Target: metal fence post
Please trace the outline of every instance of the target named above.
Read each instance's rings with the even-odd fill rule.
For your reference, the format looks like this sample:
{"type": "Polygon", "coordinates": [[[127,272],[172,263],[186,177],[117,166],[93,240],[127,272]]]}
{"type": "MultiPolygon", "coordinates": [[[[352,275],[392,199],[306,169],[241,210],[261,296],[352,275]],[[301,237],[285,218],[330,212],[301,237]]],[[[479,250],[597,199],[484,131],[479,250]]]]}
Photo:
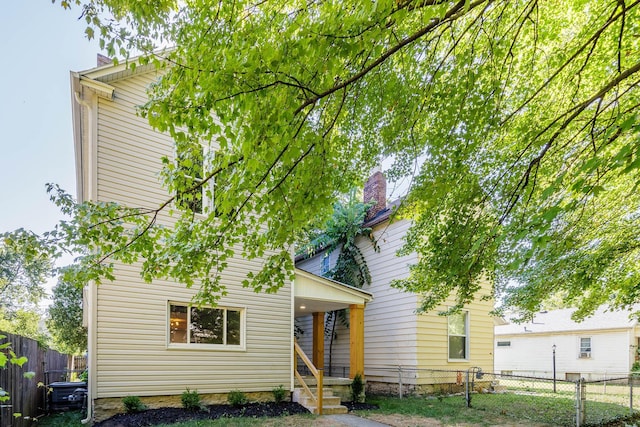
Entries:
{"type": "Polygon", "coordinates": [[[575,394],[576,422],[576,427],[581,427],[580,414],[581,414],[580,405],[581,400],[580,397],[581,388],[580,386],[580,382],[578,379],[575,384],[575,394]]]}
{"type": "Polygon", "coordinates": [[[471,407],[471,396],[469,388],[469,370],[466,371],[465,388],[465,395],[467,409],[471,407]]]}
{"type": "Polygon", "coordinates": [[[629,388],[629,401],[630,413],[633,414],[633,392],[634,380],[634,376],[633,374],[629,376],[629,382],[628,380],[629,388]]]}
{"type": "Polygon", "coordinates": [[[399,384],[399,398],[402,399],[403,397],[403,387],[402,370],[402,366],[398,366],[399,384]]]}
{"type": "Polygon", "coordinates": [[[586,415],[585,403],[586,401],[586,383],[584,378],[580,378],[576,383],[576,426],[581,427],[585,423],[586,415]]]}

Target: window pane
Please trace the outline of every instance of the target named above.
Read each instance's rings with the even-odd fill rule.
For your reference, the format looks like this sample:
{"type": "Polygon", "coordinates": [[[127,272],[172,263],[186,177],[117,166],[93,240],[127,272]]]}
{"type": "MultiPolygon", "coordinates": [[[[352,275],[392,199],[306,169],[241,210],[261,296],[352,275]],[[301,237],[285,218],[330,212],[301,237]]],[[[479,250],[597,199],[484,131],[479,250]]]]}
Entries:
{"type": "Polygon", "coordinates": [[[461,313],[457,313],[449,316],[448,319],[448,330],[449,335],[466,335],[466,311],[461,313]]]}
{"type": "Polygon", "coordinates": [[[462,336],[449,336],[449,359],[466,359],[466,337],[462,336]]]}
{"type": "Polygon", "coordinates": [[[170,342],[173,343],[187,343],[187,307],[182,306],[170,305],[170,342]]]}
{"type": "Polygon", "coordinates": [[[223,315],[223,310],[219,309],[197,308],[192,308],[191,313],[191,326],[190,343],[208,344],[223,344],[223,324],[224,320],[223,315]]]}
{"type": "Polygon", "coordinates": [[[227,328],[226,345],[240,345],[240,311],[227,310],[227,328]]]}
{"type": "Polygon", "coordinates": [[[591,350],[591,338],[581,338],[580,347],[580,351],[583,352],[590,352],[591,350]]]}

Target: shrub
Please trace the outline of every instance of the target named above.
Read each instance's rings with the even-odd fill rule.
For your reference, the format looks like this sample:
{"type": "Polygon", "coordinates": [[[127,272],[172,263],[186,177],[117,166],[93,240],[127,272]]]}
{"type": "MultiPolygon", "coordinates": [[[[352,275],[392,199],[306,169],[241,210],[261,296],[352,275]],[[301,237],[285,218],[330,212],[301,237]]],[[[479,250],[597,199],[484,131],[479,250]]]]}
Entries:
{"type": "Polygon", "coordinates": [[[248,400],[244,392],[237,390],[234,390],[230,391],[227,398],[229,403],[233,406],[240,406],[245,404],[249,401],[248,400]]]}
{"type": "Polygon", "coordinates": [[[286,395],[286,391],[283,387],[283,385],[281,385],[277,387],[272,389],[273,396],[276,403],[280,403],[283,402],[286,395]]]}
{"type": "Polygon", "coordinates": [[[133,413],[140,412],[148,408],[144,405],[141,401],[139,397],[135,396],[125,396],[122,400],[126,413],[133,413]]]}
{"type": "Polygon", "coordinates": [[[359,402],[363,396],[364,388],[364,383],[361,375],[358,372],[354,377],[351,384],[351,394],[352,402],[359,402]]]}
{"type": "Polygon", "coordinates": [[[79,376],[80,381],[87,382],[88,382],[88,370],[84,370],[79,376]]]}
{"type": "Polygon", "coordinates": [[[197,390],[190,391],[188,388],[181,394],[181,401],[183,408],[189,410],[194,411],[202,409],[203,405],[202,406],[201,398],[197,390]]]}

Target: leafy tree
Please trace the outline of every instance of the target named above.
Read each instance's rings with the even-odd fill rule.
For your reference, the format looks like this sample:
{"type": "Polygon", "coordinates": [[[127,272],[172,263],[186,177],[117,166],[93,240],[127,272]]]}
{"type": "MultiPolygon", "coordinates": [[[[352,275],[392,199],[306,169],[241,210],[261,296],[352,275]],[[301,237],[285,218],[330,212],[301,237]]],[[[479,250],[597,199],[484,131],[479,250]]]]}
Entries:
{"type": "Polygon", "coordinates": [[[0,309],[0,331],[22,336],[36,340],[41,347],[45,348],[49,346],[50,337],[48,336],[47,332],[43,327],[42,316],[39,311],[32,309],[31,310],[19,309],[8,312],[4,309],[0,309]]]}
{"type": "Polygon", "coordinates": [[[82,288],[79,288],[70,283],[64,281],[60,281],[53,289],[52,303],[48,309],[49,318],[47,322],[47,327],[53,338],[54,346],[61,352],[68,354],[79,354],[84,352],[87,348],[87,331],[83,324],[82,288]]]}
{"type": "MultiPolygon", "coordinates": [[[[334,267],[326,272],[325,276],[354,287],[361,288],[365,285],[371,285],[371,274],[363,254],[356,244],[356,239],[363,236],[369,238],[376,249],[377,247],[370,228],[364,226],[366,214],[370,205],[357,202],[352,193],[348,201],[335,203],[333,214],[327,221],[323,229],[310,232],[306,239],[307,243],[303,247],[301,252],[310,255],[323,251],[328,255],[338,250],[338,258],[334,267]]],[[[345,309],[328,312],[325,321],[325,334],[330,338],[329,351],[329,365],[328,374],[332,374],[332,354],[334,340],[337,338],[336,327],[338,320],[348,327],[348,321],[345,309]]]]}
{"type": "Polygon", "coordinates": [[[143,260],[143,278],[170,277],[191,285],[196,278],[203,282],[199,299],[213,301],[223,290],[216,278],[240,244],[242,256],[268,258],[261,272],[247,279],[246,286],[274,292],[294,269],[288,251],[312,217],[320,224],[329,216],[336,195],[361,182],[373,165],[386,155],[394,158],[390,178],[416,174],[402,211],[414,221],[403,251],[419,254],[409,277],[395,285],[424,295],[422,308],[427,311],[453,292],[460,306],[472,300],[482,278],[489,275],[508,304],[534,311],[551,291],[565,289],[569,300],[581,303],[580,317],[602,303],[621,308],[637,301],[640,275],[637,177],[640,164],[637,112],[639,107],[639,0],[571,0],[539,2],[535,0],[391,0],[371,2],[236,1],[232,2],[192,1],[77,0],[89,25],[86,35],[100,37],[108,54],[127,55],[133,48],[144,53],[135,65],[155,62],[166,73],[149,91],[149,101],[141,110],[153,126],[173,136],[178,151],[195,150],[196,141],[218,141],[219,149],[206,162],[206,172],[197,184],[184,178],[183,168],[166,158],[162,175],[170,194],[186,194],[216,178],[222,185],[216,195],[216,208],[199,221],[186,209],[172,229],[156,226],[157,214],[172,205],[174,197],[150,211],[110,204],[69,205],[67,195],[53,191],[58,203],[77,217],[55,233],[70,246],[90,248],[75,276],[78,280],[112,278],[112,270],[106,260],[129,262],[143,260]],[[156,55],[149,52],[160,44],[175,46],[156,55]],[[116,19],[100,20],[104,11],[116,19]]]}
{"type": "Polygon", "coordinates": [[[10,316],[17,310],[24,308],[34,309],[45,295],[44,282],[52,274],[54,253],[45,240],[31,232],[23,229],[19,229],[12,232],[0,234],[0,309],[3,310],[5,316],[10,316]]]}

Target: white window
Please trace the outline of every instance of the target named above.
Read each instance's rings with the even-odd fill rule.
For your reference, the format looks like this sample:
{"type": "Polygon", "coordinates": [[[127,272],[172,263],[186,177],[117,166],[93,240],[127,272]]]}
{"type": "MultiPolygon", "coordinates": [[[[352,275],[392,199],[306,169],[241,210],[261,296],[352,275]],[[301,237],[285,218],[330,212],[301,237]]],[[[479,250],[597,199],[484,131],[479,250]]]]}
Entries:
{"type": "Polygon", "coordinates": [[[448,316],[448,356],[450,360],[468,360],[468,355],[469,336],[468,331],[468,311],[462,311],[448,316]]]}
{"type": "Polygon", "coordinates": [[[589,337],[581,337],[580,340],[579,358],[590,358],[592,349],[591,344],[591,338],[589,337]]]}
{"type": "Polygon", "coordinates": [[[321,261],[321,274],[326,274],[330,269],[330,254],[326,252],[321,261]]]}
{"type": "Polygon", "coordinates": [[[206,187],[203,183],[204,176],[205,154],[205,149],[200,145],[187,149],[178,151],[176,158],[176,164],[178,169],[184,173],[184,181],[180,183],[182,188],[176,196],[176,205],[179,209],[186,210],[201,214],[205,212],[205,207],[208,205],[206,187]],[[191,191],[187,190],[194,189],[191,191]]]}
{"type": "Polygon", "coordinates": [[[169,345],[184,344],[198,346],[206,345],[217,348],[225,347],[239,349],[244,346],[244,310],[239,308],[213,307],[192,307],[184,303],[169,303],[169,345]]]}
{"type": "Polygon", "coordinates": [[[509,347],[511,346],[511,342],[509,341],[497,341],[497,347],[509,347]]]}

